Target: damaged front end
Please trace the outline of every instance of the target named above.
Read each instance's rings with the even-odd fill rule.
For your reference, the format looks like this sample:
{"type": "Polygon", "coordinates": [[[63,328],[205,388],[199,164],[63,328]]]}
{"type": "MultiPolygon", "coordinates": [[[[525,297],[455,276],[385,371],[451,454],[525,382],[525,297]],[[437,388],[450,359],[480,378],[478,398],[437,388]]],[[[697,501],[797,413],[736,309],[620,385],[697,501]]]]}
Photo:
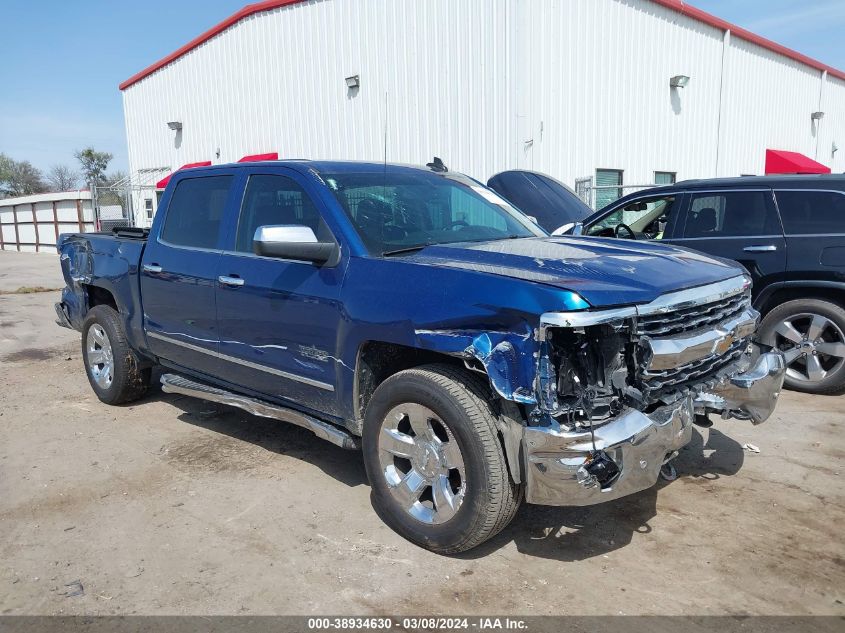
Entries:
{"type": "Polygon", "coordinates": [[[786,368],[780,352],[762,352],[750,342],[760,317],[750,304],[750,281],[743,276],[708,286],[672,293],[645,305],[606,310],[544,313],[537,335],[538,353],[535,385],[536,405],[522,434],[527,501],[547,505],[590,505],[640,491],[655,484],[662,468],[691,438],[693,423],[709,426],[708,413],[762,423],[774,410],[786,368]]]}

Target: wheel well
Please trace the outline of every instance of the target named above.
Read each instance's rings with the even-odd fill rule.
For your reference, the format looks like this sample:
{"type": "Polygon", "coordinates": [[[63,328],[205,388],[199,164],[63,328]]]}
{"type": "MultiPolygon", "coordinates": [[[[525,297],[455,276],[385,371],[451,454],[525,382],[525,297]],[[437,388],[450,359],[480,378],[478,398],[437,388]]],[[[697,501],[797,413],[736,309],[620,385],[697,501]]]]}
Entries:
{"type": "Polygon", "coordinates": [[[383,381],[400,371],[431,363],[446,363],[460,367],[464,366],[461,359],[437,352],[396,344],[373,341],[368,341],[361,346],[358,354],[355,389],[356,397],[356,415],[359,421],[363,419],[367,405],[375,390],[383,381]]]}
{"type": "Polygon", "coordinates": [[[799,299],[819,299],[829,301],[841,306],[845,307],[845,290],[835,288],[823,287],[802,286],[798,287],[790,287],[778,289],[766,298],[760,309],[761,314],[764,316],[773,309],[782,304],[788,301],[799,299]]]}
{"type": "Polygon", "coordinates": [[[115,311],[119,312],[119,310],[115,299],[112,293],[108,290],[101,287],[88,285],[86,287],[88,302],[88,308],[89,310],[99,305],[106,305],[112,307],[115,311]]]}

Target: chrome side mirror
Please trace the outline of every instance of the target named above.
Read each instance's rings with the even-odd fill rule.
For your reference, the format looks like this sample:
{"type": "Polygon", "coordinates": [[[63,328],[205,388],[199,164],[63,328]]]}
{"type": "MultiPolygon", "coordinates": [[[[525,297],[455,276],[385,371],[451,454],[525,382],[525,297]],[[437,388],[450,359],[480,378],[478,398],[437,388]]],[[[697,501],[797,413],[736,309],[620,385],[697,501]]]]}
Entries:
{"type": "Polygon", "coordinates": [[[310,227],[302,225],[265,225],[257,228],[253,240],[253,251],[258,255],[283,259],[311,262],[317,264],[331,264],[335,263],[340,250],[335,242],[319,242],[314,232],[310,227]]]}
{"type": "Polygon", "coordinates": [[[575,223],[568,223],[563,225],[557,229],[552,233],[553,236],[557,236],[570,234],[573,235],[582,235],[583,231],[583,223],[579,222],[575,223]]]}

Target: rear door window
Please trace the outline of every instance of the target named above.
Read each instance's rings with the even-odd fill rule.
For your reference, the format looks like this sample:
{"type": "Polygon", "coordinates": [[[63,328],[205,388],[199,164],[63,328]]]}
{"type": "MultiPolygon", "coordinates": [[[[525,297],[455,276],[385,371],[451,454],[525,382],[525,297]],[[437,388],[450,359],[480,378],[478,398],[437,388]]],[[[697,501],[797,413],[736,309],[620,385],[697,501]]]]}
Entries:
{"type": "Polygon", "coordinates": [[[788,191],[776,191],[775,194],[786,235],[845,233],[845,193],[834,191],[800,190],[790,190],[788,191]]]}
{"type": "Polygon", "coordinates": [[[781,235],[781,228],[774,208],[771,202],[771,193],[767,191],[728,191],[724,192],[712,192],[692,193],[683,234],[684,238],[696,238],[746,236],[764,236],[781,235]]]}
{"type": "Polygon", "coordinates": [[[196,248],[216,249],[222,220],[233,177],[228,175],[183,179],[178,183],[169,204],[161,234],[161,239],[171,245],[196,248]]]}

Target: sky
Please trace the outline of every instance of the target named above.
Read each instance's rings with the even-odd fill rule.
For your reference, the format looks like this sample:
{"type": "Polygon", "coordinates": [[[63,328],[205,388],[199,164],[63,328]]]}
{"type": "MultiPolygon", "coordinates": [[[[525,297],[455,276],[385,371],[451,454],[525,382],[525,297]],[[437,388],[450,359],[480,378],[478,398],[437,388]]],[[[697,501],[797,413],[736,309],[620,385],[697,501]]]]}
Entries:
{"type": "MultiPolygon", "coordinates": [[[[135,2],[108,0],[42,0],[33,6],[31,0],[0,0],[3,29],[3,53],[0,63],[0,151],[17,160],[28,160],[43,171],[58,163],[76,167],[73,151],[89,146],[115,155],[109,170],[128,170],[121,95],[117,84],[175,50],[253,0],[142,0],[135,2]]],[[[692,0],[690,4],[834,67],[845,70],[845,47],[841,42],[845,26],[845,0],[692,0]]],[[[338,0],[347,2],[368,0],[338,0]]]]}

